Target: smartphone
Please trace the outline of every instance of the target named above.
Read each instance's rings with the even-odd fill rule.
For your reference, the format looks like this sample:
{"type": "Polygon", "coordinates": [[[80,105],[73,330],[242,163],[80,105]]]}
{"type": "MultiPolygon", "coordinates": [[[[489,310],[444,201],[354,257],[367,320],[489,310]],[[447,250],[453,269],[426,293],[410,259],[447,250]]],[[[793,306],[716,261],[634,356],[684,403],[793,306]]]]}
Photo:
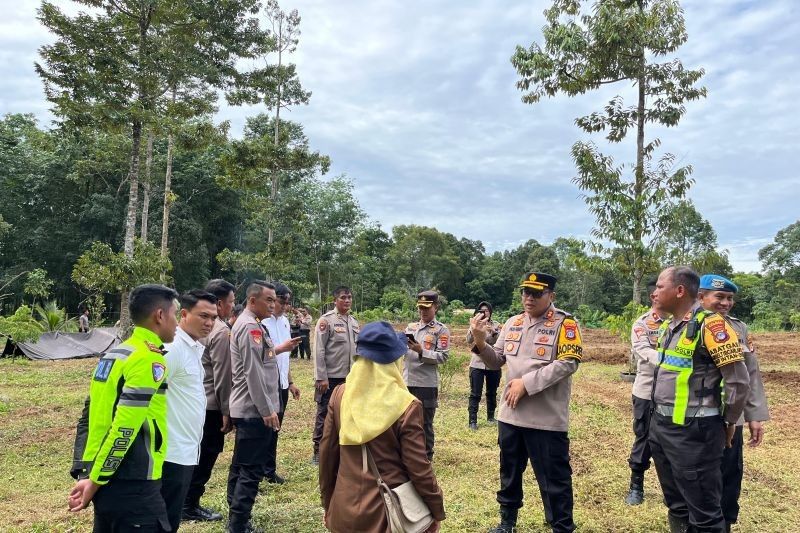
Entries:
{"type": "Polygon", "coordinates": [[[405,334],[408,340],[412,342],[417,342],[414,335],[410,333],[407,333],[405,334]]]}

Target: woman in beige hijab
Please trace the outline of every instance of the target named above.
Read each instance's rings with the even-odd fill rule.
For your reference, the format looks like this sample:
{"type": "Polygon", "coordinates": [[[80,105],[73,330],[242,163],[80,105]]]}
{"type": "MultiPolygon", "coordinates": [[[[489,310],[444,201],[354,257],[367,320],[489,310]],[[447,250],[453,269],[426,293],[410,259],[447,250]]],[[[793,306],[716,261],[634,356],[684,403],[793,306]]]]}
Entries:
{"type": "Polygon", "coordinates": [[[426,455],[421,403],[408,392],[401,375],[400,358],[408,350],[404,334],[397,334],[387,322],[373,322],[363,327],[358,337],[355,361],[345,383],[339,386],[332,394],[321,442],[319,480],[326,527],[334,533],[384,533],[390,531],[384,500],[372,472],[364,467],[361,445],[366,444],[384,482],[393,488],[410,481],[431,512],[434,521],[427,532],[434,533],[439,530],[439,522],[445,518],[442,493],[426,455]]]}

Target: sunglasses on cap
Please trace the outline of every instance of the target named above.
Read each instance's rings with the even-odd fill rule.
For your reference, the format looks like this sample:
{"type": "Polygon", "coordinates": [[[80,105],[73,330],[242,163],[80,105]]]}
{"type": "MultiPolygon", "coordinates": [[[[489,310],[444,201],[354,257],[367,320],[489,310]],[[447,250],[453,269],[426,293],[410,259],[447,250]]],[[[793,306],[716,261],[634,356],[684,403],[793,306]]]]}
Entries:
{"type": "Polygon", "coordinates": [[[550,292],[549,290],[537,290],[525,287],[521,289],[521,294],[525,296],[531,297],[535,299],[541,298],[550,292]]]}

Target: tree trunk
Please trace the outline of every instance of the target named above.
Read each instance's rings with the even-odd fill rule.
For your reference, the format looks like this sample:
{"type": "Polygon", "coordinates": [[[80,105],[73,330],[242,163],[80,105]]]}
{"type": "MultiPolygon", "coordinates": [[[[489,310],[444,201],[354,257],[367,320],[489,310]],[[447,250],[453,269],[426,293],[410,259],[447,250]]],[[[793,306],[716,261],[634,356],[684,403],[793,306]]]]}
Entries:
{"type": "MultiPolygon", "coordinates": [[[[282,87],[282,80],[279,79],[277,90],[277,99],[275,119],[274,130],[274,144],[277,150],[279,141],[280,123],[279,125],[282,87]]],[[[277,160],[273,172],[271,182],[271,191],[270,198],[273,206],[277,198],[278,190],[278,177],[277,160]]],[[[280,79],[280,71],[282,64],[282,23],[283,17],[282,14],[279,16],[278,29],[278,75],[280,79]]],[[[271,224],[268,228],[268,244],[273,244],[273,228],[271,224]]]]}
{"type": "MultiPolygon", "coordinates": [[[[646,89],[646,60],[644,48],[640,54],[640,68],[637,82],[638,88],[637,123],[637,147],[634,192],[636,200],[635,207],[637,214],[633,230],[634,230],[633,279],[632,301],[641,304],[641,298],[639,286],[643,275],[643,269],[645,248],[642,238],[644,230],[645,209],[643,195],[645,184],[644,157],[644,140],[646,89]]],[[[644,9],[641,0],[639,4],[640,11],[644,9]]]]}
{"type": "Polygon", "coordinates": [[[142,181],[143,191],[141,225],[141,240],[146,242],[148,239],[148,224],[151,182],[151,170],[153,151],[153,134],[152,129],[148,129],[146,150],[145,173],[142,181]]]}
{"type": "MultiPolygon", "coordinates": [[[[174,141],[172,131],[168,135],[167,158],[164,187],[164,194],[163,211],[162,226],[161,245],[160,252],[162,257],[166,258],[168,255],[168,246],[169,224],[170,210],[172,202],[171,184],[174,141]]],[[[166,273],[162,273],[162,281],[165,277],[166,273]]]]}
{"type": "MultiPolygon", "coordinates": [[[[125,256],[129,258],[133,257],[138,205],[138,193],[140,158],[140,151],[142,122],[137,119],[132,122],[131,137],[131,152],[128,178],[129,182],[129,200],[126,217],[124,244],[123,249],[125,256]]],[[[123,290],[121,296],[120,322],[121,334],[125,336],[130,328],[130,320],[128,308],[128,290],[123,290]]]]}

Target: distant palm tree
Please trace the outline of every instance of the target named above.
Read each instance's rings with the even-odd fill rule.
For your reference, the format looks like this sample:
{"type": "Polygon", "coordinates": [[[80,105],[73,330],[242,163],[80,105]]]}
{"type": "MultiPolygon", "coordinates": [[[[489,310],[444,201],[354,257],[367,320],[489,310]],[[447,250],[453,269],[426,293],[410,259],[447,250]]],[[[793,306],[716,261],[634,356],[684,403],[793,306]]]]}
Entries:
{"type": "Polygon", "coordinates": [[[44,306],[40,305],[35,306],[36,313],[39,317],[37,321],[43,332],[76,332],[78,329],[78,324],[75,318],[67,318],[66,310],[59,307],[55,301],[48,301],[44,306]]]}

